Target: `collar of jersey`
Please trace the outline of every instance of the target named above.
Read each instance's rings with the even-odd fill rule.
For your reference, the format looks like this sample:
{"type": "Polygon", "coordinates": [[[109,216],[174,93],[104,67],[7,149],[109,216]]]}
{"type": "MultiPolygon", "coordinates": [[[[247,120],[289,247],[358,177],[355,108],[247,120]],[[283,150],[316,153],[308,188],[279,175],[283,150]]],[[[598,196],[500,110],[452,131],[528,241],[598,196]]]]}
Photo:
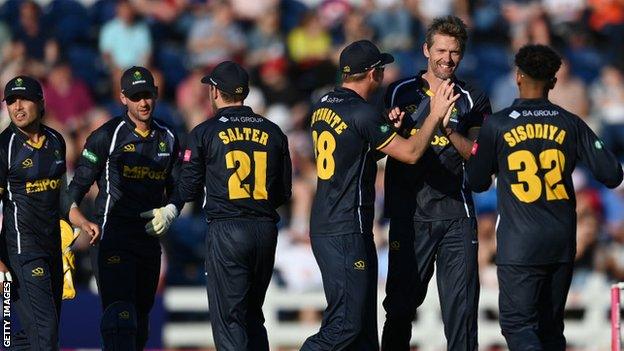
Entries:
{"type": "Polygon", "coordinates": [[[238,105],[236,106],[231,106],[223,107],[217,110],[215,116],[216,117],[223,115],[240,114],[249,114],[253,113],[251,107],[243,105],[239,106],[238,105]]]}
{"type": "Polygon", "coordinates": [[[153,116],[150,120],[150,124],[149,129],[147,132],[143,132],[137,129],[136,124],[131,120],[126,111],[123,115],[122,117],[123,119],[126,123],[131,131],[137,135],[142,138],[147,138],[150,136],[151,132],[155,127],[155,125],[153,122],[153,116]]]}
{"type": "Polygon", "coordinates": [[[548,99],[542,98],[527,99],[521,98],[516,98],[513,103],[512,106],[534,106],[548,104],[550,103],[548,99]]]}
{"type": "Polygon", "coordinates": [[[18,137],[21,141],[26,143],[32,147],[36,149],[40,149],[43,145],[47,137],[45,130],[45,128],[43,128],[43,124],[40,124],[40,132],[41,136],[38,143],[33,143],[26,134],[22,132],[19,128],[12,123],[11,122],[10,126],[12,130],[18,137]]]}
{"type": "Polygon", "coordinates": [[[354,97],[363,101],[367,101],[365,99],[361,97],[358,93],[351,89],[340,86],[338,86],[335,88],[335,92],[339,94],[346,94],[354,97]]]}

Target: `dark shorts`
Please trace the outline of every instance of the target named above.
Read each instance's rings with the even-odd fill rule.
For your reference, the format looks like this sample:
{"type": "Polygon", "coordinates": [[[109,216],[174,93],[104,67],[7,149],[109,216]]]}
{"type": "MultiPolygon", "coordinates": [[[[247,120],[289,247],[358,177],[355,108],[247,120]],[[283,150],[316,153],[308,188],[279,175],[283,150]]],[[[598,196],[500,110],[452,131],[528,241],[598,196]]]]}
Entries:
{"type": "Polygon", "coordinates": [[[241,351],[252,350],[269,351],[267,332],[264,326],[264,317],[262,309],[266,292],[272,275],[277,241],[277,228],[273,221],[236,220],[217,220],[209,222],[206,234],[206,254],[205,258],[206,282],[212,330],[217,349],[225,351],[241,351]]]}
{"type": "Polygon", "coordinates": [[[391,219],[389,237],[389,262],[386,295],[383,305],[386,311],[386,318],[382,338],[382,349],[402,351],[410,348],[411,331],[416,309],[422,304],[426,296],[429,282],[436,267],[438,289],[445,333],[448,343],[448,350],[477,350],[477,331],[479,284],[477,257],[478,249],[476,221],[474,218],[460,218],[451,220],[428,222],[415,222],[410,219],[391,219]]]}

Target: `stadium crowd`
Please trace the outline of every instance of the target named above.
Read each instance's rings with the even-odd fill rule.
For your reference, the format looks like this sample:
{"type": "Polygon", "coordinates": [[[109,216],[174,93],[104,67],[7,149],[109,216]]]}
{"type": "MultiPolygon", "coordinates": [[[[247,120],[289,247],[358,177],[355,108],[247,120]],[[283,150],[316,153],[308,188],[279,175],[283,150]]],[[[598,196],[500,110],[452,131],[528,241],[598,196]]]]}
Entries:
{"type": "MultiPolygon", "coordinates": [[[[309,244],[308,223],[316,176],[308,122],[311,103],[338,82],[337,56],[347,43],[364,38],[374,40],[383,51],[391,52],[398,60],[386,68],[385,84],[413,74],[426,67],[422,51],[424,29],[434,17],[455,13],[469,25],[471,39],[458,74],[489,93],[494,112],[511,103],[517,93],[511,68],[514,51],[529,42],[554,46],[566,58],[550,100],[583,118],[624,162],[624,2],[616,0],[268,0],[97,0],[8,1],[0,5],[0,87],[17,74],[29,74],[43,81],[46,109],[45,123],[65,134],[69,170],[74,166],[88,134],[110,118],[124,111],[118,101],[120,76],[125,68],[140,64],[155,72],[159,96],[155,116],[174,126],[183,143],[189,130],[213,114],[206,88],[199,79],[222,60],[236,60],[252,73],[251,92],[245,103],[278,124],[288,134],[293,164],[293,200],[282,209],[274,279],[288,290],[305,291],[322,289],[321,278],[309,244]]],[[[578,252],[573,287],[582,286],[585,275],[595,271],[606,272],[614,281],[624,279],[624,185],[612,192],[592,182],[581,169],[575,174],[578,220],[578,252]]],[[[203,250],[204,221],[199,204],[188,206],[163,240],[167,269],[162,273],[165,285],[204,285],[203,250]]],[[[482,285],[497,284],[493,259],[495,251],[496,195],[494,190],[475,196],[478,214],[479,258],[482,285]]],[[[382,215],[383,191],[383,164],[377,173],[378,218],[374,232],[380,259],[380,285],[384,280],[387,264],[387,225],[382,215]]],[[[77,285],[86,285],[91,278],[87,238],[82,238],[77,244],[78,266],[77,285]]],[[[315,311],[302,311],[291,318],[318,320],[320,314],[315,311]]],[[[84,212],[93,214],[92,202],[83,202],[84,212]]],[[[4,114],[0,119],[3,130],[10,119],[4,114]]]]}

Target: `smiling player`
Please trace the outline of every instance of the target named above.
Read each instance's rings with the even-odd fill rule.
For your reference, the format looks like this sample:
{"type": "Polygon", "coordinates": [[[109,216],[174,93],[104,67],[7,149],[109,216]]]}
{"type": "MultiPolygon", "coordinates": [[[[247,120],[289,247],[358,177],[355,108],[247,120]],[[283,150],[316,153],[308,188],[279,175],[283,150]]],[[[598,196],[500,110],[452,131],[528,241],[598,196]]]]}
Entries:
{"type": "Polygon", "coordinates": [[[467,36],[465,24],[457,17],[449,16],[435,19],[427,31],[423,52],[428,61],[427,69],[414,76],[392,83],[387,90],[385,100],[386,108],[399,108],[409,115],[404,118],[399,132],[405,136],[415,134],[421,129],[437,87],[449,78],[454,84],[454,91],[461,96],[454,104],[449,125],[435,132],[430,146],[417,164],[409,165],[389,157],[386,165],[385,182],[385,215],[390,218],[390,248],[386,298],[383,304],[387,313],[382,340],[382,350],[409,350],[411,324],[417,307],[424,301],[435,262],[437,269],[439,295],[449,350],[475,350],[477,345],[477,309],[479,290],[477,255],[476,223],[471,195],[464,182],[464,160],[468,158],[484,116],[492,112],[489,101],[483,93],[456,78],[455,73],[463,57],[467,36]]]}

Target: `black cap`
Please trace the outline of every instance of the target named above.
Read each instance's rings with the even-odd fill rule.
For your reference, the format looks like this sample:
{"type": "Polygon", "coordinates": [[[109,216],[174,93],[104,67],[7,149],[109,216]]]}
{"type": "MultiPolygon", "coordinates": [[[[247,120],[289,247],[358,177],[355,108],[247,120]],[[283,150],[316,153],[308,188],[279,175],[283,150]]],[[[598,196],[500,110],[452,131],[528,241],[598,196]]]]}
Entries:
{"type": "Polygon", "coordinates": [[[33,78],[26,76],[17,76],[9,81],[6,85],[4,91],[4,101],[13,96],[17,96],[33,101],[39,101],[43,99],[43,93],[42,88],[39,82],[33,78]]]}
{"type": "Polygon", "coordinates": [[[121,78],[121,91],[127,98],[135,94],[143,92],[151,92],[154,96],[157,95],[157,88],[155,85],[153,76],[149,70],[143,67],[137,66],[133,66],[124,72],[121,78]]]}
{"type": "Polygon", "coordinates": [[[362,73],[374,68],[379,67],[394,62],[394,59],[392,55],[387,53],[381,53],[377,47],[370,40],[360,40],[352,43],[343,49],[340,55],[340,71],[344,74],[353,74],[362,73]]]}
{"type": "Polygon", "coordinates": [[[249,74],[238,64],[231,61],[224,61],[216,66],[209,75],[202,78],[201,82],[205,84],[209,84],[214,86],[220,90],[230,94],[247,96],[249,92],[249,74]]]}

